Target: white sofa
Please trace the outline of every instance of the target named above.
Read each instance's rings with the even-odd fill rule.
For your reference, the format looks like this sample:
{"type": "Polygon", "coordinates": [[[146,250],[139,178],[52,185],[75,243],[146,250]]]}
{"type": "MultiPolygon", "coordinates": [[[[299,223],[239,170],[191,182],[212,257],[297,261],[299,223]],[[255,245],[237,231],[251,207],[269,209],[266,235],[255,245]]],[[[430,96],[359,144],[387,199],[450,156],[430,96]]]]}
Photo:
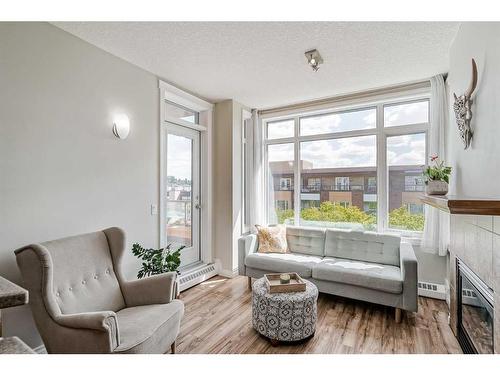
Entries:
{"type": "Polygon", "coordinates": [[[250,278],[261,278],[265,273],[296,272],[302,277],[314,283],[321,292],[394,307],[396,308],[396,320],[401,321],[401,310],[417,311],[417,261],[411,244],[402,242],[400,236],[338,229],[316,229],[300,227],[287,227],[285,232],[290,253],[285,254],[271,253],[258,253],[258,237],[254,234],[242,236],[239,240],[239,274],[250,278]]]}

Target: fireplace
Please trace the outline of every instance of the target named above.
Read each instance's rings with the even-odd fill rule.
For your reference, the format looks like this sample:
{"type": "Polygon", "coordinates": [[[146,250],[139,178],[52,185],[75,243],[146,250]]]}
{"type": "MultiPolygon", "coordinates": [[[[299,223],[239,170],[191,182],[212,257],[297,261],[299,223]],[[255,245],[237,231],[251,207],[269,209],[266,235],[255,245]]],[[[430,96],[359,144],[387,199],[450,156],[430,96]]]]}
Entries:
{"type": "Polygon", "coordinates": [[[457,257],[457,318],[458,340],[465,354],[494,354],[494,303],[493,290],[486,285],[478,276],[459,259],[457,257]]]}

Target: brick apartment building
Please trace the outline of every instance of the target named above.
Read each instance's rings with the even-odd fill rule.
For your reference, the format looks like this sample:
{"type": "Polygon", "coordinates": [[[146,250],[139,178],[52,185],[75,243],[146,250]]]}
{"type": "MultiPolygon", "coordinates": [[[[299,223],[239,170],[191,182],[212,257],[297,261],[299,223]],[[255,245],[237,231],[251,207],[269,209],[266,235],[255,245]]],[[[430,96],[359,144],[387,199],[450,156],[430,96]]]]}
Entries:
{"type": "MultiPolygon", "coordinates": [[[[356,206],[368,213],[375,213],[377,208],[377,198],[376,167],[330,168],[313,168],[311,163],[303,161],[301,167],[301,198],[302,208],[318,207],[321,202],[329,201],[345,206],[356,206]]],[[[414,214],[423,213],[423,207],[418,198],[424,188],[424,184],[422,176],[422,168],[418,166],[394,166],[389,168],[389,212],[404,205],[409,212],[414,214]]],[[[294,208],[294,186],[293,163],[286,161],[270,162],[270,171],[273,177],[273,185],[275,208],[282,210],[294,208]]]]}

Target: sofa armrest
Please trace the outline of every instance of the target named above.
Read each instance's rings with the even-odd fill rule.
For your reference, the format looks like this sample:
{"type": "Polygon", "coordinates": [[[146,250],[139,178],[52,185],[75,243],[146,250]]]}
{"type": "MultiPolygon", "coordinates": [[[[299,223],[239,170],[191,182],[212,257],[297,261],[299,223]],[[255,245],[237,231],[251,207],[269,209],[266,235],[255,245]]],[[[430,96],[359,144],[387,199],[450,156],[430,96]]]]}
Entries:
{"type": "Polygon", "coordinates": [[[170,302],[176,297],[177,291],[177,272],[168,272],[163,274],[155,275],[141,279],[122,282],[120,283],[127,307],[155,304],[165,304],[170,302]]]}
{"type": "Polygon", "coordinates": [[[71,314],[60,314],[53,317],[54,321],[61,326],[74,329],[93,330],[107,332],[109,336],[109,343],[107,343],[112,350],[118,346],[120,342],[118,325],[117,320],[116,313],[112,311],[100,311],[96,312],[91,312],[71,314]]]}
{"type": "Polygon", "coordinates": [[[403,305],[406,310],[414,311],[416,312],[418,308],[418,263],[412,246],[410,243],[402,242],[400,246],[400,265],[403,281],[403,305]]]}
{"type": "Polygon", "coordinates": [[[258,245],[258,240],[256,234],[250,234],[242,236],[238,240],[238,271],[239,275],[246,276],[245,269],[245,260],[246,256],[257,251],[258,245]]]}

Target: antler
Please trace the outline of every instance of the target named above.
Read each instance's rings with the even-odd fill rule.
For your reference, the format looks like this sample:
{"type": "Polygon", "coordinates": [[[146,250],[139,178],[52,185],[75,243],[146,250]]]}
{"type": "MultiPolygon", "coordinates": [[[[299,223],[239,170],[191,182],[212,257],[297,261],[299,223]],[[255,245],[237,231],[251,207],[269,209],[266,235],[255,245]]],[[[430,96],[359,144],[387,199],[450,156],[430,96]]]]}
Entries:
{"type": "Polygon", "coordinates": [[[475,89],[477,84],[477,68],[476,63],[474,59],[472,59],[472,79],[469,87],[465,93],[466,98],[467,97],[470,97],[475,89]]]}

